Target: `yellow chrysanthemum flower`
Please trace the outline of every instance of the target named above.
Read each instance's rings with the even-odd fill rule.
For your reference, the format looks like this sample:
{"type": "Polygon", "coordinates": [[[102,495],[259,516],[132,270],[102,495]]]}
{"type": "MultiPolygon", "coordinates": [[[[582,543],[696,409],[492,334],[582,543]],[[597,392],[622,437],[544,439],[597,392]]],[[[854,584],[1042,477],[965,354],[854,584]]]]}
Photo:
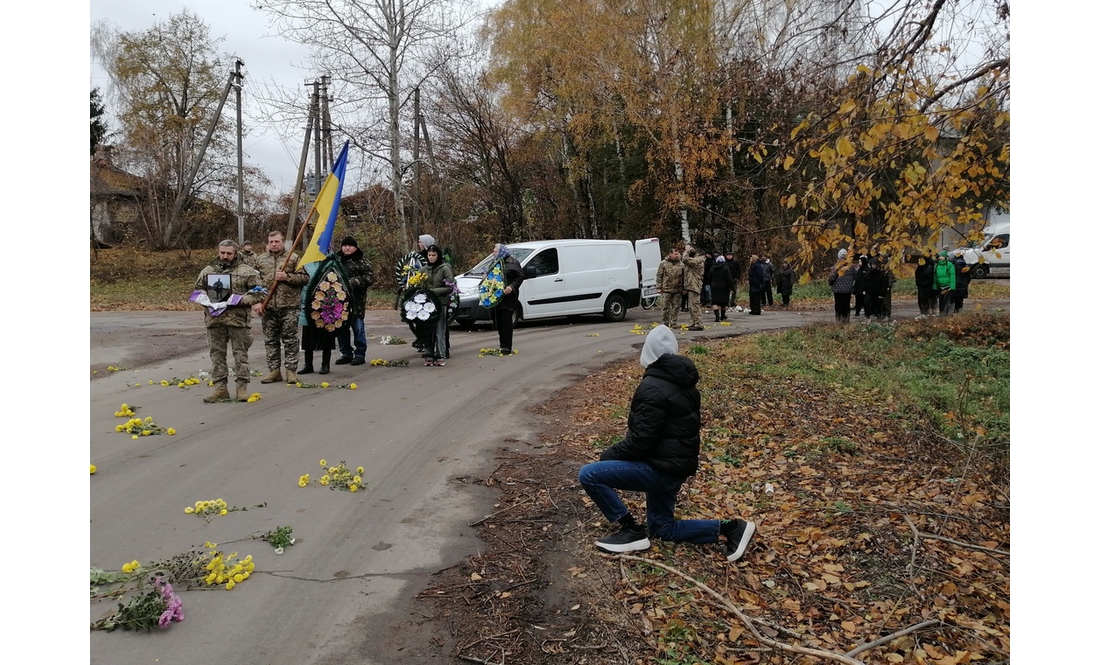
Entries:
{"type": "Polygon", "coordinates": [[[91,474],[95,474],[97,470],[97,469],[96,465],[92,464],[90,466],[90,472],[91,474]]]}
{"type": "Polygon", "coordinates": [[[358,466],[356,472],[360,475],[364,473],[364,468],[360,466],[358,466]]]}
{"type": "Polygon", "coordinates": [[[354,483],[358,484],[362,482],[361,478],[359,475],[355,475],[357,476],[354,476],[353,481],[354,483]]]}
{"type": "Polygon", "coordinates": [[[135,440],[137,440],[139,438],[138,435],[134,434],[136,435],[132,435],[132,439],[135,440]]]}
{"type": "Polygon", "coordinates": [[[329,387],[330,384],[327,382],[322,382],[321,385],[322,388],[326,388],[329,387]]]}
{"type": "Polygon", "coordinates": [[[227,509],[224,509],[224,508],[219,511],[219,515],[222,516],[228,515],[227,514],[227,509]]]}
{"type": "Polygon", "coordinates": [[[236,584],[235,581],[231,580],[226,583],[225,589],[226,587],[226,590],[232,590],[236,584]]]}
{"type": "Polygon", "coordinates": [[[319,461],[319,465],[323,467],[327,466],[327,462],[324,458],[319,461]]]}
{"type": "Polygon", "coordinates": [[[356,390],[357,388],[357,384],[353,383],[352,383],[348,386],[350,390],[356,390]]]}
{"type": "Polygon", "coordinates": [[[184,509],[185,514],[193,514],[195,509],[189,506],[184,509]]]}
{"type": "Polygon", "coordinates": [[[169,384],[170,383],[166,380],[162,380],[160,383],[163,387],[167,387],[169,384]]]}
{"type": "Polygon", "coordinates": [[[303,487],[303,488],[307,486],[307,484],[305,481],[299,480],[299,484],[298,482],[299,487],[303,487]]]}
{"type": "Polygon", "coordinates": [[[176,434],[176,430],[173,428],[168,428],[165,432],[169,435],[174,435],[176,434]]]}
{"type": "Polygon", "coordinates": [[[358,490],[358,486],[354,484],[353,484],[349,486],[349,491],[352,492],[357,492],[358,490]]]}
{"type": "Polygon", "coordinates": [[[142,430],[141,436],[147,436],[151,435],[151,431],[149,430],[142,430]]]}
{"type": "Polygon", "coordinates": [[[243,574],[239,573],[233,576],[233,580],[235,583],[239,583],[243,582],[245,578],[244,578],[243,574]]]}

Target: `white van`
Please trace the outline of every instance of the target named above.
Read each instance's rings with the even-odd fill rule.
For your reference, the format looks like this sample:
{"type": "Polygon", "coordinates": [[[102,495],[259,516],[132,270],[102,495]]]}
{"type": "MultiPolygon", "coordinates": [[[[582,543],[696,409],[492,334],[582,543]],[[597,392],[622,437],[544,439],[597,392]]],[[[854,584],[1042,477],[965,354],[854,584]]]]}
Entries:
{"type": "Polygon", "coordinates": [[[978,279],[993,276],[1010,276],[1010,225],[1008,213],[1001,213],[992,217],[983,232],[983,240],[975,246],[961,248],[963,257],[967,264],[971,266],[971,276],[978,279]]]}
{"type": "MultiPolygon", "coordinates": [[[[608,321],[623,321],[628,309],[640,305],[643,284],[652,288],[661,257],[658,239],[637,240],[637,245],[626,240],[596,240],[574,239],[535,241],[509,244],[508,249],[524,269],[525,277],[519,292],[520,307],[515,320],[533,320],[555,317],[600,314],[608,321]]],[[[479,304],[478,286],[495,259],[490,254],[473,268],[456,278],[460,292],[460,301],[454,321],[461,326],[469,327],[480,321],[490,321],[490,313],[479,304]]]]}

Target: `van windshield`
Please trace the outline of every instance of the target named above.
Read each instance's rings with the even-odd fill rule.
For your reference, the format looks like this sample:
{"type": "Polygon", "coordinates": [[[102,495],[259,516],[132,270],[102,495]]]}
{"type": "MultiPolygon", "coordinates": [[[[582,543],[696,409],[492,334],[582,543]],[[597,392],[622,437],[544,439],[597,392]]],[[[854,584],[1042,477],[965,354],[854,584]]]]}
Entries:
{"type": "MultiPolygon", "coordinates": [[[[475,266],[463,274],[469,277],[484,277],[494,260],[494,255],[490,254],[475,266]]],[[[531,254],[533,250],[525,248],[517,248],[509,252],[521,263],[531,254]]]]}

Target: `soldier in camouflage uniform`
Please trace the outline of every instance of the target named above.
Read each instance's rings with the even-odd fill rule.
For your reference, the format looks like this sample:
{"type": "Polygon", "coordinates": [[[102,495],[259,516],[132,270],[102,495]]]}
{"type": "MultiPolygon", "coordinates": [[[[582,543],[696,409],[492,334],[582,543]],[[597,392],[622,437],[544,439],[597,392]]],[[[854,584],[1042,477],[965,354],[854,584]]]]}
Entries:
{"type": "Polygon", "coordinates": [[[254,312],[262,318],[262,329],[265,339],[265,351],[269,373],[260,380],[264,384],[278,382],[283,380],[280,370],[281,359],[286,368],[286,382],[294,385],[297,381],[297,372],[300,345],[298,323],[298,312],[302,288],[309,281],[309,277],[304,270],[297,270],[299,255],[291,252],[288,264],[283,233],[273,230],[268,236],[267,251],[253,257],[251,263],[260,273],[263,284],[275,292],[265,308],[261,302],[253,307],[254,312]],[[285,262],[287,270],[282,270],[285,262]]]}
{"type": "Polygon", "coordinates": [[[704,330],[701,317],[702,312],[701,297],[705,264],[705,257],[693,246],[687,245],[683,261],[685,273],[684,282],[684,287],[688,294],[690,321],[688,330],[695,331],[700,331],[704,330]]]}
{"type": "Polygon", "coordinates": [[[203,401],[208,403],[230,399],[228,389],[227,345],[231,344],[235,367],[237,401],[247,401],[249,378],[248,352],[253,340],[251,328],[251,306],[262,301],[265,295],[259,273],[238,259],[236,242],[225,239],[218,246],[218,257],[202,269],[195,285],[196,292],[206,295],[210,306],[205,307],[205,322],[212,367],[212,381],[216,390],[203,401]]]}
{"type": "Polygon", "coordinates": [[[658,293],[662,294],[663,302],[662,323],[670,328],[675,327],[678,316],[681,297],[684,292],[684,265],[681,260],[681,256],[678,248],[673,248],[667,257],[659,265],[656,277],[656,285],[658,293]]]}

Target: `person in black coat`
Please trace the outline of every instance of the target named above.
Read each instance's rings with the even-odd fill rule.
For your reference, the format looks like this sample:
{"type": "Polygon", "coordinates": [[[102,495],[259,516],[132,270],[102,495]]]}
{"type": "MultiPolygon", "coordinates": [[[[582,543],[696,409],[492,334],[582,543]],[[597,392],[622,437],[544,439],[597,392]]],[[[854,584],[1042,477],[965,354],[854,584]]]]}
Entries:
{"type": "Polygon", "coordinates": [[[710,286],[712,307],[716,322],[727,319],[726,310],[730,301],[730,297],[734,284],[734,279],[723,255],[718,255],[710,274],[711,282],[710,286]]]}
{"type": "Polygon", "coordinates": [[[732,250],[725,252],[725,260],[733,279],[728,307],[736,307],[737,284],[741,277],[741,264],[734,256],[732,250]]]}
{"type": "Polygon", "coordinates": [[[793,292],[793,285],[794,281],[792,268],[789,261],[784,261],[782,264],[777,276],[777,292],[781,295],[783,308],[789,307],[790,303],[790,299],[793,292]]]}
{"type": "Polygon", "coordinates": [[[859,255],[858,259],[859,263],[856,272],[853,292],[855,297],[855,307],[853,316],[859,318],[861,311],[869,316],[865,303],[866,281],[867,274],[869,270],[869,258],[865,255],[859,255]]]}
{"type": "Polygon", "coordinates": [[[726,560],[736,561],[744,554],[755,531],[755,524],[741,519],[677,520],[674,516],[677,495],[683,482],[698,470],[700,448],[701,400],[697,385],[700,375],[691,360],[679,355],[676,337],[667,326],[661,325],[649,331],[639,359],[646,371],[632,398],[625,437],[602,453],[599,461],[584,465],[578,474],[582,487],[609,521],[620,525],[620,531],[596,540],[596,547],[607,552],[627,552],[649,549],[649,534],[668,541],[702,544],[719,542],[724,535],[726,560]],[[646,494],[646,525],[638,524],[622,501],[616,490],[640,491],[646,494]]]}
{"type": "Polygon", "coordinates": [[[490,311],[493,323],[497,330],[500,347],[501,356],[511,355],[513,351],[513,332],[515,312],[519,309],[519,290],[524,278],[523,271],[518,261],[510,253],[506,245],[497,244],[494,251],[498,257],[504,260],[504,294],[497,305],[490,311]]]}
{"type": "Polygon", "coordinates": [[[964,301],[968,296],[968,287],[971,279],[970,270],[970,266],[966,263],[962,250],[957,250],[951,260],[956,269],[956,286],[953,295],[954,312],[958,312],[962,309],[964,301]]]}
{"type": "Polygon", "coordinates": [[[764,260],[754,254],[750,259],[750,266],[748,272],[749,293],[750,305],[750,314],[755,315],[761,315],[761,308],[766,297],[765,292],[767,285],[767,269],[764,260]]]}
{"type": "Polygon", "coordinates": [[[881,261],[877,257],[870,260],[869,267],[863,279],[865,313],[868,318],[882,319],[886,316],[885,303],[885,297],[889,287],[888,276],[881,261]]]}
{"type": "Polygon", "coordinates": [[[931,253],[919,258],[914,273],[915,283],[917,291],[917,300],[920,313],[918,318],[932,315],[932,310],[937,301],[937,294],[934,287],[935,267],[935,257],[931,253]]]}

